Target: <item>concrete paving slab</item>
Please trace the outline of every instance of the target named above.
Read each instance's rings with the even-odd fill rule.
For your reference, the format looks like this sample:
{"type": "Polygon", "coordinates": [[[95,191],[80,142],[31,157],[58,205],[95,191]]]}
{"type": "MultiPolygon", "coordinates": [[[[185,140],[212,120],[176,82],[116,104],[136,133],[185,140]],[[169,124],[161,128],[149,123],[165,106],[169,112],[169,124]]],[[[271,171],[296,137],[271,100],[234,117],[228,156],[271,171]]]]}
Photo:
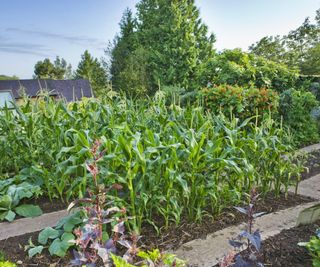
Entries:
{"type": "MultiPolygon", "coordinates": [[[[242,224],[241,225],[229,227],[209,235],[204,239],[197,239],[182,245],[178,250],[174,251],[175,254],[182,259],[186,260],[189,266],[196,266],[211,267],[217,264],[222,257],[233,249],[228,243],[228,239],[234,237],[244,229],[246,225],[242,224]]],[[[313,202],[301,205],[273,213],[265,215],[257,219],[255,225],[254,229],[260,229],[263,240],[279,233],[285,229],[289,229],[295,226],[299,213],[306,208],[308,208],[318,202],[313,202]]]]}
{"type": "MultiPolygon", "coordinates": [[[[319,199],[320,201],[320,174],[317,175],[312,177],[304,180],[299,183],[297,194],[298,192],[298,194],[314,198],[315,199],[319,199]]],[[[291,187],[290,186],[289,191],[294,193],[295,191],[295,187],[291,187]]]]}
{"type": "Polygon", "coordinates": [[[24,234],[42,230],[46,227],[51,227],[55,226],[60,219],[68,214],[67,209],[62,211],[53,212],[45,214],[38,217],[32,218],[24,218],[16,220],[10,223],[6,222],[0,223],[0,241],[11,237],[22,235],[24,234]]]}
{"type": "Polygon", "coordinates": [[[319,150],[320,148],[320,143],[316,144],[314,144],[300,149],[298,150],[304,152],[309,153],[315,150],[319,150]]]}

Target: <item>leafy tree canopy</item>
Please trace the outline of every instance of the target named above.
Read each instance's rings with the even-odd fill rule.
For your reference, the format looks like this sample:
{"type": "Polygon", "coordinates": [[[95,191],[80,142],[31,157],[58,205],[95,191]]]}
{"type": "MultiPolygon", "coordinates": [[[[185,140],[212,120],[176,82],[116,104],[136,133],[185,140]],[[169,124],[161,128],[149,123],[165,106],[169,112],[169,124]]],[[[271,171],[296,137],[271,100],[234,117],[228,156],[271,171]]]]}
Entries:
{"type": "Polygon", "coordinates": [[[243,52],[241,49],[235,49],[233,50],[226,50],[218,54],[212,62],[211,68],[214,74],[212,81],[213,84],[224,84],[244,86],[252,86],[260,88],[269,88],[281,91],[294,87],[296,81],[298,77],[298,70],[294,68],[288,68],[285,64],[277,63],[255,55],[243,52]]]}
{"type": "Polygon", "coordinates": [[[316,63],[320,56],[320,51],[319,47],[320,43],[320,8],[316,12],[314,23],[311,22],[310,18],[306,18],[304,22],[296,29],[291,31],[286,35],[281,37],[279,36],[272,37],[272,36],[265,37],[256,43],[250,46],[249,50],[254,54],[273,61],[286,64],[291,67],[299,67],[301,73],[309,75],[320,74],[319,68],[319,64],[316,63]]]}
{"type": "Polygon", "coordinates": [[[20,78],[14,75],[12,76],[3,75],[0,74],[0,80],[17,80],[20,78]]]}
{"type": "Polygon", "coordinates": [[[57,56],[53,63],[47,58],[42,61],[38,61],[35,65],[34,70],[34,77],[38,79],[71,79],[72,77],[72,69],[71,64],[67,64],[66,60],[57,56]]]}

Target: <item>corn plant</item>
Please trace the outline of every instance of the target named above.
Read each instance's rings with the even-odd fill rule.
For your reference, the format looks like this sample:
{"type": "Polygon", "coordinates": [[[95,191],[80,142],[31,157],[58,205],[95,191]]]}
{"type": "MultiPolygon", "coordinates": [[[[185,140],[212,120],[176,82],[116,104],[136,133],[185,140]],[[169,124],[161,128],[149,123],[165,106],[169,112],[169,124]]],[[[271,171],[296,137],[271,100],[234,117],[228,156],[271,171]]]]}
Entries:
{"type": "Polygon", "coordinates": [[[32,179],[37,178],[42,189],[51,199],[59,198],[65,201],[83,197],[87,189],[95,187],[92,180],[88,178],[84,162],[90,155],[90,143],[98,138],[108,152],[101,161],[101,176],[106,187],[116,184],[121,184],[123,188],[121,193],[114,192],[115,196],[120,197],[133,216],[135,227],[139,230],[144,221],[158,227],[163,224],[155,220],[155,215],[162,217],[166,228],[171,223],[178,224],[183,216],[198,221],[206,214],[214,215],[220,212],[224,207],[240,203],[252,187],[257,187],[262,192],[262,196],[271,191],[279,195],[281,190],[287,191],[288,187],[298,181],[303,162],[296,160],[292,148],[288,143],[287,132],[272,119],[271,115],[256,116],[243,120],[227,115],[210,113],[200,105],[182,107],[177,105],[166,106],[164,100],[130,100],[119,97],[112,99],[87,99],[69,104],[41,97],[33,103],[28,100],[14,111],[4,109],[0,114],[0,179],[24,175],[32,179]]]}

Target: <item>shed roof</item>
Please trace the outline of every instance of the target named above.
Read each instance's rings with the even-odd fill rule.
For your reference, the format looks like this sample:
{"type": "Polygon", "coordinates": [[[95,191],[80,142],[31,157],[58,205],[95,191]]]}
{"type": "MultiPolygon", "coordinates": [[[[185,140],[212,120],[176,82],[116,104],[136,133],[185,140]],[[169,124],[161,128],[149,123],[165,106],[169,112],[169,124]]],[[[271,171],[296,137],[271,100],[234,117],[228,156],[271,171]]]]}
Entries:
{"type": "Polygon", "coordinates": [[[30,97],[36,97],[39,92],[43,90],[48,91],[50,95],[52,95],[64,98],[69,102],[72,101],[79,100],[83,97],[93,97],[92,90],[89,81],[84,79],[70,80],[54,80],[48,79],[42,80],[29,79],[25,80],[0,80],[0,91],[12,91],[14,97],[17,99],[21,98],[21,89],[30,97]]]}

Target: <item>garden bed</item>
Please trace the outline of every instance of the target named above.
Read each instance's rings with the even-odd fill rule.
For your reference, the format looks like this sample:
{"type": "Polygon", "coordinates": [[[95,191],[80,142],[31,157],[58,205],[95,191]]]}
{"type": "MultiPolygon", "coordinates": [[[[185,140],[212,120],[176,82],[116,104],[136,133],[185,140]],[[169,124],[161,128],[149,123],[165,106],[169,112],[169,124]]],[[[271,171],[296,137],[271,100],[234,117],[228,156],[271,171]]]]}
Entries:
{"type": "Polygon", "coordinates": [[[320,220],[317,223],[309,225],[301,226],[292,229],[284,230],[279,234],[264,241],[262,245],[262,262],[267,266],[279,267],[283,266],[302,267],[311,267],[312,265],[311,257],[308,253],[307,249],[298,245],[299,242],[306,242],[310,240],[310,237],[315,235],[316,229],[320,227],[320,220]]]}
{"type": "MultiPolygon", "coordinates": [[[[284,266],[297,267],[312,267],[312,259],[308,252],[306,248],[298,245],[299,242],[308,242],[310,239],[310,237],[315,235],[315,231],[320,227],[320,221],[313,224],[300,226],[290,229],[284,230],[280,233],[263,241],[260,256],[261,254],[260,260],[265,266],[280,267],[284,266]]],[[[240,253],[245,256],[246,251],[240,253]]]]}
{"type": "MultiPolygon", "coordinates": [[[[179,226],[173,224],[166,230],[162,230],[161,235],[157,236],[155,229],[149,225],[144,225],[142,233],[141,246],[147,249],[149,249],[157,247],[163,250],[174,250],[184,243],[197,238],[205,238],[207,234],[220,230],[231,225],[235,225],[244,221],[244,217],[233,209],[225,209],[220,216],[214,218],[207,217],[203,219],[201,223],[190,223],[185,219],[182,220],[179,226]]],[[[29,259],[23,247],[28,243],[29,238],[32,238],[33,242],[37,241],[38,232],[27,234],[21,236],[10,238],[0,243],[0,249],[4,252],[8,259],[15,262],[19,261],[23,262],[23,266],[48,266],[53,263],[58,263],[54,266],[66,266],[70,258],[70,256],[63,259],[52,257],[46,252],[39,256],[29,259]]],[[[312,201],[312,199],[297,195],[289,194],[286,200],[283,193],[278,200],[269,193],[264,200],[260,200],[256,205],[256,210],[259,211],[272,212],[312,201]]]]}
{"type": "Polygon", "coordinates": [[[302,180],[307,179],[320,173],[320,150],[316,150],[309,153],[308,154],[307,162],[304,166],[308,168],[308,171],[303,172],[301,178],[302,180]]]}

